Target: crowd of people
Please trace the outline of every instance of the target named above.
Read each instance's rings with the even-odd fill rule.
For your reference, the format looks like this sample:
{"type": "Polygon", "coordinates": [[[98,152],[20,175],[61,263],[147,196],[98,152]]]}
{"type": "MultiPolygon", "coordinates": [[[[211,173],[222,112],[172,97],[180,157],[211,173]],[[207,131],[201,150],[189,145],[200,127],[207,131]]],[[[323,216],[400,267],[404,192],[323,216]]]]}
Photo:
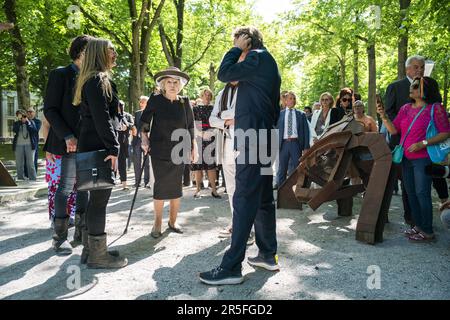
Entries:
{"type": "MultiPolygon", "coordinates": [[[[211,89],[201,88],[198,98],[182,97],[181,92],[190,80],[189,75],[173,66],[154,74],[156,90],[149,95],[140,97],[138,111],[133,114],[126,113],[110,71],[116,66],[117,54],[110,40],[83,35],[72,40],[69,51],[72,64],[50,72],[44,104],[44,130],[47,167],[46,179],[49,184],[49,214],[53,222],[53,248],[58,255],[71,254],[73,245],[83,244],[81,262],[91,268],[120,268],[127,265],[127,260],[118,251],[107,251],[105,227],[107,207],[112,187],[79,192],[76,186],[77,153],[105,150],[113,172],[118,171],[123,190],[127,190],[128,157],[134,165],[135,187],[139,187],[142,177],[144,187],[153,189],[154,224],[150,234],[153,238],[161,238],[164,202],[169,201],[168,230],[182,234],[185,229],[176,222],[185,186],[195,185],[194,199],[200,198],[206,175],[213,198],[222,198],[218,191],[220,173],[229,200],[230,222],[218,235],[231,238],[231,244],[219,266],[198,276],[206,284],[237,284],[244,281],[241,271],[247,245],[256,241],[259,255],[246,259],[250,265],[274,271],[279,270],[277,247],[273,176],[262,171],[271,167],[258,156],[256,162],[250,162],[248,150],[262,148],[262,139],[253,144],[245,139],[235,139],[239,130],[255,130],[262,132],[278,129],[278,155],[275,188],[280,187],[298,166],[301,155],[315,144],[329,127],[350,114],[366,131],[383,134],[392,149],[401,144],[404,149],[403,160],[395,169],[401,182],[406,223],[412,227],[404,232],[412,242],[433,241],[431,185],[438,190],[444,222],[448,229],[450,206],[445,178],[434,178],[426,174],[426,168],[432,163],[425,147],[441,143],[450,137],[450,127],[436,81],[424,75],[424,58],[415,55],[406,61],[407,78],[389,85],[384,99],[377,95],[377,120],[365,114],[365,104],[361,96],[350,88],[342,88],[336,98],[329,92],[324,92],[316,103],[302,111],[297,106],[297,95],[291,91],[280,92],[281,80],[275,60],[264,46],[262,34],[254,27],[240,27],[233,34],[234,46],[226,53],[219,68],[218,77],[225,85],[215,98],[211,89]],[[433,119],[440,134],[426,138],[426,127],[433,119]],[[67,237],[72,218],[76,229],[73,242],[69,243],[67,237]],[[235,160],[243,153],[244,162],[235,160]]],[[[30,180],[36,180],[39,122],[34,117],[34,111],[18,112],[18,120],[14,125],[14,146],[17,163],[17,179],[24,179],[25,168],[30,180]]]]}

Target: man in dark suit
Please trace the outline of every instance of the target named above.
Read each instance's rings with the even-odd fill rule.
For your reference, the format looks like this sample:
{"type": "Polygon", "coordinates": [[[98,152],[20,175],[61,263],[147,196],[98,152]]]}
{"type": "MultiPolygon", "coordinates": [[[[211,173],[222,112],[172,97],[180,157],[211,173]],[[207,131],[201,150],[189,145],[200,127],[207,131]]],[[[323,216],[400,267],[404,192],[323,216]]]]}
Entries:
{"type": "MultiPolygon", "coordinates": [[[[386,88],[385,103],[385,107],[386,113],[392,122],[394,120],[402,106],[410,102],[410,88],[411,84],[415,78],[424,76],[425,66],[425,61],[424,57],[416,55],[408,58],[406,62],[406,76],[404,79],[393,82],[386,88]]],[[[410,225],[414,224],[411,214],[411,209],[409,205],[406,190],[401,182],[402,196],[402,200],[404,208],[404,218],[406,223],[410,225]]],[[[400,143],[400,135],[395,135],[390,137],[389,145],[392,150],[400,143]]],[[[396,164],[396,169],[401,180],[401,167],[396,164]]],[[[440,102],[443,100],[440,97],[440,102]]],[[[435,81],[433,78],[431,81],[435,81]]]]}
{"type": "Polygon", "coordinates": [[[148,154],[144,155],[141,147],[140,127],[141,123],[141,117],[149,99],[149,96],[141,96],[139,102],[140,110],[135,113],[134,118],[134,127],[132,130],[133,139],[132,137],[133,161],[135,177],[135,187],[137,186],[138,182],[139,175],[142,168],[143,157],[146,162],[144,168],[144,185],[146,188],[150,188],[149,181],[150,183],[150,168],[148,158],[148,154]]]}
{"type": "MultiPolygon", "coordinates": [[[[69,65],[65,67],[55,69],[50,72],[44,102],[44,114],[50,125],[50,128],[44,149],[48,161],[54,161],[54,155],[61,155],[61,171],[60,182],[55,194],[55,215],[53,241],[53,247],[57,254],[62,255],[66,255],[71,254],[72,248],[67,239],[69,218],[66,211],[68,197],[73,190],[75,185],[76,171],[76,159],[78,128],[80,118],[79,109],[72,105],[75,84],[77,75],[81,66],[86,46],[91,36],[82,35],[74,39],[71,44],[69,51],[70,56],[73,62],[69,65]]],[[[87,201],[87,193],[83,192],[77,192],[77,198],[75,224],[77,228],[74,238],[75,242],[80,242],[82,236],[81,231],[83,227],[84,215],[85,208],[87,201]]]]}
{"type": "Polygon", "coordinates": [[[224,255],[221,265],[210,271],[201,273],[200,280],[209,285],[232,284],[238,284],[244,281],[241,271],[246,250],[246,246],[253,224],[255,228],[256,243],[259,250],[258,256],[247,260],[250,265],[262,267],[272,271],[279,270],[277,252],[276,225],[275,208],[272,188],[273,178],[271,170],[271,163],[266,164],[260,151],[267,153],[271,148],[271,130],[275,128],[280,112],[279,102],[281,81],[276,61],[263,45],[262,35],[257,29],[250,27],[241,27],[234,32],[234,48],[230,49],[223,59],[218,74],[218,79],[225,83],[239,81],[239,88],[235,110],[235,149],[238,154],[236,161],[236,188],[233,200],[233,226],[230,249],[224,255]]]}
{"type": "Polygon", "coordinates": [[[308,121],[304,112],[294,109],[296,102],[296,95],[292,92],[288,92],[286,95],[286,107],[280,114],[277,127],[279,130],[279,164],[277,174],[277,185],[281,186],[289,175],[295,170],[299,163],[299,160],[303,152],[311,146],[309,146],[310,134],[308,121]]]}

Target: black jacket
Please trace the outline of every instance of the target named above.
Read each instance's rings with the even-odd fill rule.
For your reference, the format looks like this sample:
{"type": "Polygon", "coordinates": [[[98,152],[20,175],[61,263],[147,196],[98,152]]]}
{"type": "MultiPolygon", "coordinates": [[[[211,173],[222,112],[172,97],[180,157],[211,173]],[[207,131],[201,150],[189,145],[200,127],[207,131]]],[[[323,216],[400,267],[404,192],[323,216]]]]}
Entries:
{"type": "Polygon", "coordinates": [[[96,76],[88,80],[84,85],[82,91],[82,101],[80,105],[81,117],[80,133],[78,143],[78,152],[85,152],[106,149],[109,155],[118,156],[119,148],[119,144],[116,130],[114,126],[120,116],[118,110],[119,101],[115,84],[111,82],[113,90],[113,96],[111,100],[104,96],[102,90],[100,77],[96,76]]]}
{"type": "Polygon", "coordinates": [[[47,86],[46,95],[44,101],[44,114],[50,125],[50,129],[45,143],[44,150],[57,155],[66,155],[66,147],[65,138],[72,136],[78,137],[78,132],[77,128],[80,120],[79,112],[79,108],[72,105],[75,84],[77,73],[75,65],[72,64],[65,67],[56,69],[50,72],[47,86]]]}
{"type": "MultiPolygon", "coordinates": [[[[386,90],[385,101],[385,109],[387,114],[391,120],[394,120],[402,106],[410,102],[410,86],[411,84],[408,78],[404,78],[404,79],[396,81],[392,83],[388,86],[386,90]]],[[[442,98],[439,94],[439,101],[436,102],[442,102],[442,98]]],[[[430,82],[431,81],[437,82],[434,79],[430,78],[430,82]]]]}
{"type": "MultiPolygon", "coordinates": [[[[140,118],[140,126],[141,134],[147,134],[150,130],[150,155],[154,158],[168,161],[172,160],[172,151],[179,143],[183,142],[187,143],[184,147],[190,151],[192,147],[191,142],[194,138],[194,119],[193,112],[187,97],[180,97],[180,99],[172,102],[161,94],[152,94],[148,100],[147,105],[140,118]],[[186,129],[185,136],[178,137],[178,141],[171,135],[178,129],[186,129]]],[[[187,160],[188,154],[182,154],[187,160]]]]}
{"type": "MultiPolygon", "coordinates": [[[[31,146],[32,150],[36,150],[36,149],[38,145],[38,131],[36,127],[35,122],[29,120],[25,123],[30,138],[31,146]]],[[[17,121],[15,121],[13,125],[13,130],[14,134],[13,141],[12,147],[13,145],[13,151],[15,151],[20,130],[21,126],[23,125],[21,120],[17,121]]]]}

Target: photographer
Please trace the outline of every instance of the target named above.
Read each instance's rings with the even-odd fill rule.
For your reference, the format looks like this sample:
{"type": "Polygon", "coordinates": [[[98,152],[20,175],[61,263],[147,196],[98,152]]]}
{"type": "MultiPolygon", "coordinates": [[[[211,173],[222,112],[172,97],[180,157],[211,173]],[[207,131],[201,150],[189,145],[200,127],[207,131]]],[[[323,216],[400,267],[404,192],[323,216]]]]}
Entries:
{"type": "Polygon", "coordinates": [[[17,180],[21,181],[25,180],[24,175],[24,165],[27,166],[29,180],[36,181],[36,173],[34,165],[34,150],[36,150],[38,142],[37,137],[37,129],[34,123],[27,117],[27,112],[20,110],[16,112],[17,120],[14,124],[13,127],[14,136],[13,141],[13,151],[15,152],[17,175],[17,180]]]}

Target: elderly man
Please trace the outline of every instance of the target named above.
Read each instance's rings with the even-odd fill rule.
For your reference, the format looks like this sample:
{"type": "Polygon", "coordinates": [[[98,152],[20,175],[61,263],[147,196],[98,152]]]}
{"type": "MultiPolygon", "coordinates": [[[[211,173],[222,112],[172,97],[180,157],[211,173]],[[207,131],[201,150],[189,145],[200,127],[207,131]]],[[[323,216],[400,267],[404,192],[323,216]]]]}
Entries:
{"type": "MultiPolygon", "coordinates": [[[[386,113],[392,122],[394,120],[402,106],[410,102],[410,88],[411,84],[416,77],[423,77],[425,68],[425,58],[419,55],[415,55],[408,58],[405,64],[406,68],[406,76],[404,79],[393,82],[386,88],[385,103],[385,107],[386,113]]],[[[402,194],[402,198],[404,209],[404,219],[407,224],[414,225],[411,214],[411,209],[409,205],[406,190],[401,182],[402,194]]],[[[433,184],[438,192],[442,202],[446,201],[448,197],[447,183],[446,183],[445,179],[433,179],[433,184]]],[[[390,143],[391,150],[400,143],[400,135],[391,136],[390,143]]],[[[396,169],[401,179],[401,169],[397,166],[396,169]]],[[[442,102],[442,98],[440,97],[438,102],[442,102]]],[[[435,81],[431,77],[429,81],[435,81]]]]}
{"type": "Polygon", "coordinates": [[[276,61],[263,45],[262,34],[254,27],[240,27],[234,33],[234,47],[227,52],[222,61],[218,74],[218,79],[225,83],[239,81],[239,90],[237,94],[235,113],[235,148],[238,154],[236,161],[236,187],[233,199],[233,228],[230,248],[224,255],[221,265],[208,272],[204,272],[199,275],[201,281],[209,285],[238,284],[244,281],[241,270],[246,250],[246,246],[253,224],[255,228],[256,243],[259,250],[257,257],[248,258],[248,263],[254,267],[258,266],[272,271],[279,270],[277,252],[275,207],[272,188],[273,178],[271,173],[271,164],[265,164],[260,151],[264,152],[271,148],[270,141],[270,130],[275,128],[280,112],[280,87],[281,81],[276,61]],[[260,136],[256,141],[241,137],[255,134],[260,136]],[[263,142],[263,138],[268,138],[267,142],[263,142]]]}

